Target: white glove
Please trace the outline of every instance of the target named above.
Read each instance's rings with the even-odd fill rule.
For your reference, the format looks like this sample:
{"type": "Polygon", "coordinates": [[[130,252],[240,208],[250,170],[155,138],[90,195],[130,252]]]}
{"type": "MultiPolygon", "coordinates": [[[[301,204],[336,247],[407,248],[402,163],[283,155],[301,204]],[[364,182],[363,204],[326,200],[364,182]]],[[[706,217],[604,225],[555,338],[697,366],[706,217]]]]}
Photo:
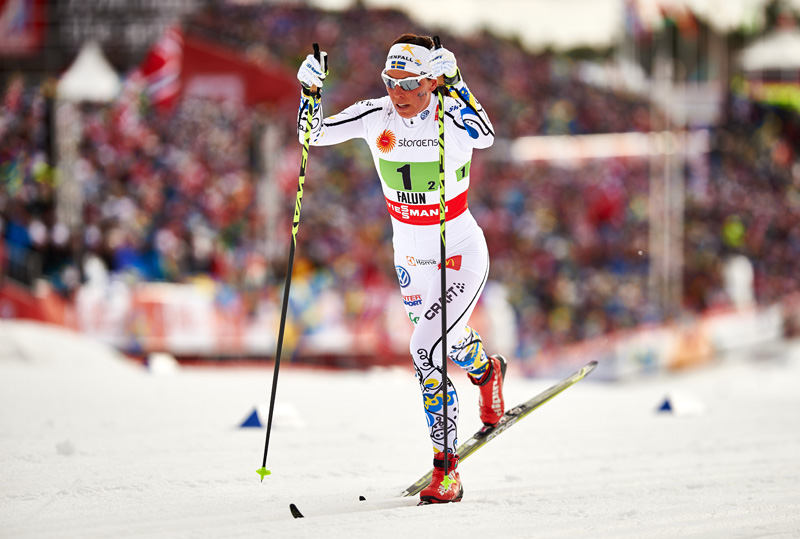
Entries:
{"type": "MultiPolygon", "coordinates": [[[[327,70],[324,71],[318,59],[312,54],[311,54],[306,57],[297,73],[297,78],[305,88],[310,88],[313,86],[318,89],[323,86],[323,82],[327,75],[327,70]]],[[[326,54],[325,52],[320,53],[320,58],[325,58],[326,54]]]]}
{"type": "Polygon", "coordinates": [[[458,73],[458,69],[455,55],[450,51],[444,48],[440,48],[432,50],[429,57],[429,66],[431,70],[431,75],[436,78],[443,76],[448,79],[452,79],[456,77],[458,73]]]}

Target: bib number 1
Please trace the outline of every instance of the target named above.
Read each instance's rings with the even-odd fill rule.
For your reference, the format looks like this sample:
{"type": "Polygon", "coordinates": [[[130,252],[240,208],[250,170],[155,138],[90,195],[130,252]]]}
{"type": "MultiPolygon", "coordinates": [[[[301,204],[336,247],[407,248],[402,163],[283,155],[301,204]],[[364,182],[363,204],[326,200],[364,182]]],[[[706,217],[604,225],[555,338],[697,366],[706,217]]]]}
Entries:
{"type": "MultiPolygon", "coordinates": [[[[438,187],[438,162],[434,161],[428,162],[398,162],[379,159],[380,176],[389,188],[400,191],[413,192],[428,192],[435,191],[438,187]]],[[[469,161],[456,171],[456,178],[459,182],[469,174],[469,161]]]]}

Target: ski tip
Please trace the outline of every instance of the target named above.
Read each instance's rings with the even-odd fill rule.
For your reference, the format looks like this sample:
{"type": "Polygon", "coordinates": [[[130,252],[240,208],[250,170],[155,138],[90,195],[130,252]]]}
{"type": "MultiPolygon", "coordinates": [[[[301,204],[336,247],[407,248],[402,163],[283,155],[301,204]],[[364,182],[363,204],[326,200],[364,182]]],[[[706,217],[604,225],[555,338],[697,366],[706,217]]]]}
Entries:
{"type": "Polygon", "coordinates": [[[271,471],[266,469],[267,468],[263,467],[255,471],[261,476],[261,482],[263,482],[265,476],[270,475],[271,475],[271,471]]]}
{"type": "Polygon", "coordinates": [[[289,507],[291,513],[294,518],[304,518],[304,516],[298,509],[294,503],[290,503],[289,507]]]}

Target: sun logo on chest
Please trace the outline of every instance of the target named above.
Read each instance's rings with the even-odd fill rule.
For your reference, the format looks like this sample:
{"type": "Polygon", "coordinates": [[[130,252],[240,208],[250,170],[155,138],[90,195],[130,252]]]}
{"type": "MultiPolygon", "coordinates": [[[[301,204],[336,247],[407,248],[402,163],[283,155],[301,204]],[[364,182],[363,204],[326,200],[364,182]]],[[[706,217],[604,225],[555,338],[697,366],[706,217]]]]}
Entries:
{"type": "Polygon", "coordinates": [[[383,153],[387,153],[391,151],[395,148],[396,142],[396,137],[394,133],[390,130],[386,129],[377,137],[376,141],[376,145],[379,151],[383,153]]]}

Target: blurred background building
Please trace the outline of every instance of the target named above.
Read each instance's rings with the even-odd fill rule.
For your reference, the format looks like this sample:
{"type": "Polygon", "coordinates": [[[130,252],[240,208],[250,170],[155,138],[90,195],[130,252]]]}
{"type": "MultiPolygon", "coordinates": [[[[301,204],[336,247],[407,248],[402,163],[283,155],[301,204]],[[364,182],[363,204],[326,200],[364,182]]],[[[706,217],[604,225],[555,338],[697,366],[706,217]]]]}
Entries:
{"type": "MultiPolygon", "coordinates": [[[[324,89],[326,113],[386,92],[378,76],[390,41],[404,31],[437,35],[457,55],[462,73],[491,116],[498,136],[493,149],[475,154],[470,206],[488,237],[492,258],[491,281],[476,312],[476,325],[492,347],[516,356],[534,372],[568,362],[575,353],[616,354],[623,342],[628,366],[697,363],[732,340],[796,334],[800,325],[800,158],[800,33],[797,28],[800,0],[583,0],[496,1],[489,12],[478,2],[167,0],[0,0],[0,78],[3,102],[0,120],[0,316],[37,318],[69,325],[112,343],[132,355],[166,351],[188,358],[270,358],[274,349],[300,157],[294,130],[299,91],[293,72],[314,41],[330,53],[331,74],[324,89]]],[[[399,303],[389,243],[391,231],[377,178],[367,150],[356,143],[311,150],[291,298],[289,345],[297,361],[360,365],[405,362],[411,325],[399,303]]]]}

